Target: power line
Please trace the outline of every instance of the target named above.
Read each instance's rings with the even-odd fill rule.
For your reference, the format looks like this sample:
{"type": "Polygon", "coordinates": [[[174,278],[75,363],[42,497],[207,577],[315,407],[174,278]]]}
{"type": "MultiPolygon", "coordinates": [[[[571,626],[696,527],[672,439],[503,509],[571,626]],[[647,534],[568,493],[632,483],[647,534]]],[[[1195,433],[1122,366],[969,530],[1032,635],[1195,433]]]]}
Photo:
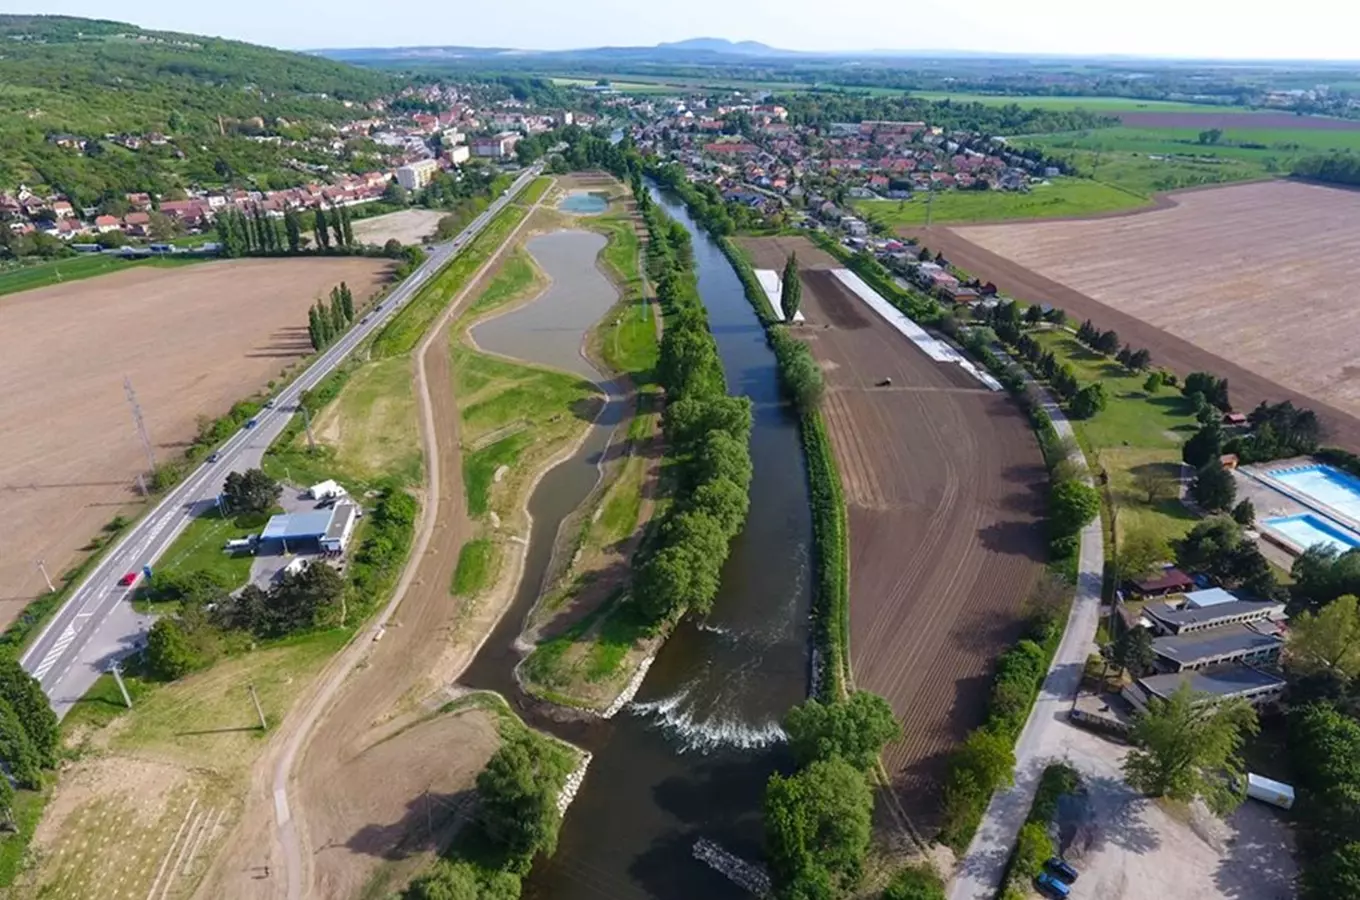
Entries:
{"type": "Polygon", "coordinates": [[[154,451],[144,420],[141,408],[129,376],[125,376],[124,385],[126,397],[131,407],[136,430],[148,460],[149,470],[154,473],[156,466],[154,451]]]}

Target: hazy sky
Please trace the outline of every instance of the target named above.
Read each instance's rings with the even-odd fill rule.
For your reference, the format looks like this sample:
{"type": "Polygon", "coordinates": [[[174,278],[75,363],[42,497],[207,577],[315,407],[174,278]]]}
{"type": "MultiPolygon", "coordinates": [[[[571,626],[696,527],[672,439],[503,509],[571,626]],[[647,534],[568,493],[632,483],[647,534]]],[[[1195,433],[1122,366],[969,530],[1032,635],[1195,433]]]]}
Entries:
{"type": "Polygon", "coordinates": [[[1352,0],[1301,0],[1286,4],[1261,0],[1051,0],[1027,4],[1006,0],[963,0],[925,3],[899,0],[686,0],[682,3],[633,0],[234,0],[224,3],[147,0],[121,5],[101,0],[0,0],[0,12],[32,11],[129,20],[145,27],[211,34],[288,48],[420,45],[464,45],[556,49],[611,45],[645,45],[699,36],[757,40],[783,48],[809,50],[902,49],[958,49],[1026,53],[1124,54],[1193,57],[1340,59],[1360,57],[1360,4],[1352,0]]]}

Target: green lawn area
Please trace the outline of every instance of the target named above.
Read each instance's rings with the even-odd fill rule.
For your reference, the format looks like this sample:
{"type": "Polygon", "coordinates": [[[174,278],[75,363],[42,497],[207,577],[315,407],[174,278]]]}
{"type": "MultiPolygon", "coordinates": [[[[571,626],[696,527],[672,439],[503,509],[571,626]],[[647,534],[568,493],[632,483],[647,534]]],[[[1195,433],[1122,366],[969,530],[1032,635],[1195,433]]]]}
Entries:
{"type": "Polygon", "coordinates": [[[1081,171],[1095,179],[1147,197],[1160,192],[1201,185],[1232,182],[1267,177],[1271,174],[1262,161],[1231,158],[1189,158],[1181,156],[1170,158],[1155,158],[1156,154],[1149,155],[1126,151],[1085,151],[1073,150],[1068,153],[1081,171]]]}
{"type": "Polygon", "coordinates": [[[503,208],[474,240],[432,279],[419,292],[383,330],[373,344],[373,354],[378,357],[401,355],[412,350],[430,325],[449,302],[466,286],[472,277],[502,245],[510,233],[526,215],[525,208],[511,203],[503,208]]]}
{"type": "Polygon", "coordinates": [[[1072,96],[1016,96],[959,92],[933,92],[911,91],[910,96],[932,101],[949,100],[956,103],[979,103],[990,106],[1003,106],[1013,104],[1026,108],[1065,111],[1081,109],[1093,112],[1148,112],[1247,113],[1252,111],[1244,107],[1225,106],[1182,102],[1150,100],[1122,97],[1072,96]]]}
{"type": "Polygon", "coordinates": [[[318,449],[309,451],[305,433],[298,430],[284,446],[278,446],[265,457],[265,470],[273,477],[300,485],[333,478],[357,494],[395,480],[404,485],[420,484],[423,476],[423,459],[420,443],[411,359],[399,356],[365,362],[353,368],[338,396],[313,418],[313,432],[318,449]]]}
{"type": "Polygon", "coordinates": [[[226,541],[259,532],[262,523],[243,520],[225,519],[214,508],[204,515],[193,519],[161,557],[153,571],[160,573],[184,573],[207,571],[217,576],[225,583],[236,586],[243,585],[249,577],[252,559],[251,555],[233,555],[222,551],[226,541]]]}
{"type": "Polygon", "coordinates": [[[495,479],[495,473],[503,466],[511,468],[517,465],[523,452],[533,441],[533,436],[527,432],[527,427],[475,451],[465,452],[463,459],[464,481],[469,514],[474,517],[484,516],[490,508],[490,491],[495,479]]]}
{"type": "Polygon", "coordinates": [[[528,296],[541,290],[546,280],[528,252],[521,247],[516,247],[507,253],[494,278],[460,316],[459,327],[463,327],[503,305],[528,296]]]}
{"type": "Polygon", "coordinates": [[[1108,490],[1118,507],[1117,523],[1120,534],[1127,534],[1131,528],[1146,528],[1169,540],[1182,536],[1197,520],[1175,497],[1149,504],[1134,482],[1139,473],[1155,469],[1170,473],[1178,472],[1181,445],[1198,427],[1189,405],[1175,388],[1163,387],[1155,397],[1144,392],[1145,375],[1131,375],[1121,365],[1082,346],[1069,333],[1056,331],[1032,332],[1038,341],[1059,359],[1073,365],[1079,384],[1103,383],[1108,395],[1108,407],[1090,419],[1072,421],[1090,464],[1109,473],[1108,490]]]}
{"type": "Polygon", "coordinates": [[[595,387],[578,376],[543,368],[520,364],[468,350],[458,354],[455,363],[454,379],[459,391],[464,443],[474,443],[484,436],[514,423],[536,424],[575,410],[580,402],[596,395],[595,387]]]}
{"type": "Polygon", "coordinates": [[[49,261],[10,268],[0,268],[0,295],[4,295],[65,282],[74,281],[141,266],[151,266],[161,268],[177,267],[203,261],[199,258],[163,258],[140,260],[125,260],[115,257],[98,254],[49,261]]]}
{"type": "Polygon", "coordinates": [[[517,197],[516,202],[527,207],[532,205],[540,199],[554,180],[551,176],[541,176],[534,179],[517,197]]]}
{"type": "MultiPolygon", "coordinates": [[[[1145,197],[1114,186],[1080,178],[1058,178],[1048,185],[1035,186],[1029,192],[952,190],[935,193],[931,217],[934,224],[1078,216],[1142,206],[1148,202],[1145,197]]],[[[861,200],[853,202],[854,208],[862,214],[894,227],[925,225],[928,198],[918,193],[913,200],[861,200]]]]}
{"type": "Polygon", "coordinates": [[[452,594],[464,597],[473,597],[481,593],[489,586],[495,575],[497,559],[496,545],[490,538],[480,537],[467,542],[461,549],[452,584],[452,594]]]}

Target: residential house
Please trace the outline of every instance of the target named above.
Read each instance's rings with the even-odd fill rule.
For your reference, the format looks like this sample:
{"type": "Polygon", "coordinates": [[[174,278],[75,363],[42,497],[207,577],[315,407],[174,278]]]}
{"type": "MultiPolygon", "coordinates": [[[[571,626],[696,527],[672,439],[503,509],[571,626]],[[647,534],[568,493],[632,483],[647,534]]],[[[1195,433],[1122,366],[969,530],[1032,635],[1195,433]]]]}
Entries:
{"type": "Polygon", "coordinates": [[[95,218],[94,222],[95,230],[101,234],[115,231],[120,229],[120,223],[117,217],[109,215],[100,215],[95,218]]]}

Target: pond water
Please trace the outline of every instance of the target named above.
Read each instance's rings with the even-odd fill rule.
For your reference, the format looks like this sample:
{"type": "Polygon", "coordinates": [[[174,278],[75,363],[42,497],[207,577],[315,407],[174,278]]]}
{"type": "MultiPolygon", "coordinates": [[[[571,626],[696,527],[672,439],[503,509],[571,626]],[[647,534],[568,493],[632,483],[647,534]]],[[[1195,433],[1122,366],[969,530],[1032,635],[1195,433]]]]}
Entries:
{"type": "Polygon", "coordinates": [[[605,212],[608,206],[608,201],[606,195],[600,193],[585,191],[571,191],[557,205],[562,211],[580,215],[593,215],[605,212]]]}

